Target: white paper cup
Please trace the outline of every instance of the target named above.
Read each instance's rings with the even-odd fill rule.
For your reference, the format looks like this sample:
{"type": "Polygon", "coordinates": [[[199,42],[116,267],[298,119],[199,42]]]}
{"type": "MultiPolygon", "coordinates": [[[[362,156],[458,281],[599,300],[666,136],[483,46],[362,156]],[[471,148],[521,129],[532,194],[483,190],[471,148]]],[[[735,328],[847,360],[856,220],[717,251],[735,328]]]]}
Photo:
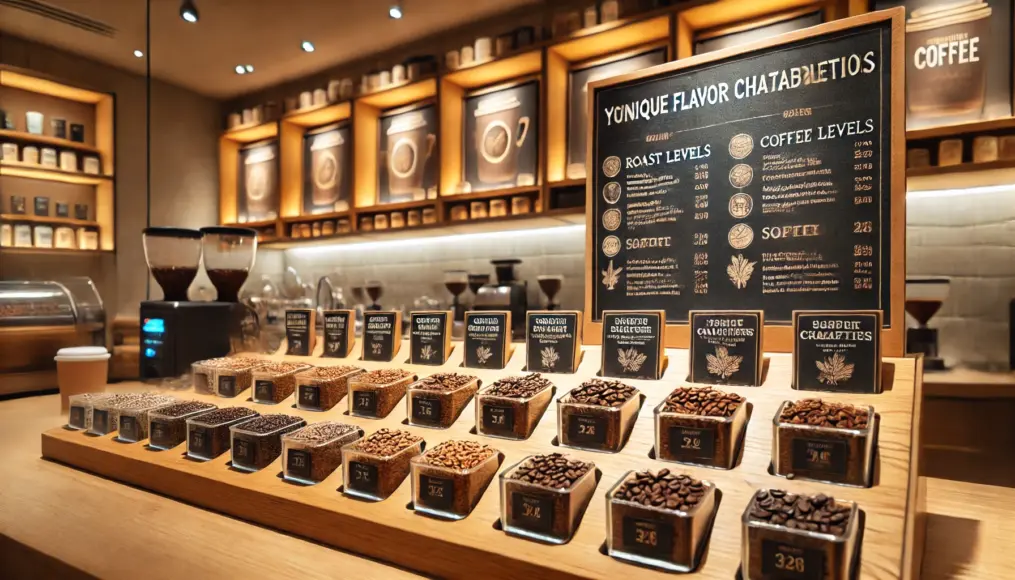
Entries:
{"type": "Polygon", "coordinates": [[[73,347],[60,349],[54,359],[57,364],[57,374],[61,403],[61,412],[67,412],[69,405],[69,396],[79,394],[105,391],[108,381],[108,362],[110,355],[106,348],[94,347],[73,347]]]}

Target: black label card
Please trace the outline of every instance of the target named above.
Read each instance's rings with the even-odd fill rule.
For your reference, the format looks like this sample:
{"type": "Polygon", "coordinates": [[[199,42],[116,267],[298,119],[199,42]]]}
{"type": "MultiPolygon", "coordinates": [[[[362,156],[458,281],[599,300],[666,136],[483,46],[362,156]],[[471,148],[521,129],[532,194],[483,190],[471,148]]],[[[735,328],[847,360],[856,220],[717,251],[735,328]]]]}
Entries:
{"type": "Polygon", "coordinates": [[[11,206],[11,214],[24,214],[27,212],[26,205],[26,200],[24,196],[14,195],[10,196],[11,206]]]}
{"type": "Polygon", "coordinates": [[[772,540],[762,540],[762,573],[777,578],[784,578],[788,580],[822,580],[826,577],[824,567],[824,552],[820,550],[800,548],[772,540]]]}
{"type": "Polygon", "coordinates": [[[85,424],[84,417],[84,408],[77,406],[71,406],[69,412],[69,418],[68,423],[72,426],[80,428],[83,428],[85,424]]]}
{"type": "Polygon", "coordinates": [[[761,311],[692,311],[690,315],[691,340],[690,345],[690,381],[696,383],[760,386],[762,367],[762,340],[763,315],[761,311]]]}
{"type": "Polygon", "coordinates": [[[484,431],[492,433],[505,434],[513,433],[515,424],[515,411],[514,407],[508,406],[500,406],[488,404],[482,405],[482,413],[481,418],[484,431]]]}
{"type": "Polygon", "coordinates": [[[109,420],[108,411],[95,409],[94,408],[93,413],[92,429],[97,433],[104,434],[109,431],[109,420]]]}
{"type": "Polygon", "coordinates": [[[670,451],[675,457],[693,459],[710,459],[714,458],[716,433],[715,428],[699,428],[676,426],[670,428],[669,435],[670,451]]]}
{"type": "Polygon", "coordinates": [[[225,397],[234,397],[237,395],[236,388],[236,376],[227,375],[218,377],[218,395],[225,397]]]}
{"type": "Polygon", "coordinates": [[[166,446],[170,443],[168,440],[170,430],[168,425],[161,421],[152,420],[149,427],[150,431],[149,435],[151,444],[162,446],[166,446]]]}
{"type": "Polygon", "coordinates": [[[866,393],[879,393],[881,389],[881,311],[841,311],[807,312],[794,312],[794,364],[793,389],[804,390],[866,393]]]}
{"type": "Polygon", "coordinates": [[[366,312],[364,316],[364,331],[363,360],[388,362],[392,360],[395,353],[394,342],[401,339],[396,334],[396,314],[392,312],[366,312]]]}
{"type": "Polygon", "coordinates": [[[850,454],[848,445],[845,441],[828,439],[811,439],[795,438],[792,442],[792,464],[794,471],[807,471],[832,474],[842,476],[846,475],[848,459],[850,454]]]}
{"type": "Polygon", "coordinates": [[[139,438],[137,418],[131,416],[120,415],[118,434],[119,438],[128,441],[137,441],[139,438]]]}
{"type": "Polygon", "coordinates": [[[298,389],[298,402],[301,407],[320,408],[320,388],[315,385],[300,385],[298,389]]]}
{"type": "Polygon", "coordinates": [[[308,452],[304,450],[295,450],[291,449],[286,452],[286,468],[287,472],[290,476],[305,480],[310,480],[311,476],[311,467],[312,455],[308,452]]]}
{"type": "Polygon", "coordinates": [[[254,462],[256,441],[249,440],[241,438],[234,438],[232,444],[232,457],[234,461],[244,465],[252,465],[254,462]]]}
{"type": "Polygon", "coordinates": [[[348,356],[352,346],[350,325],[354,325],[353,311],[347,310],[324,312],[324,357],[334,357],[343,358],[348,356]]]}
{"type": "Polygon", "coordinates": [[[509,335],[508,312],[503,312],[466,312],[464,347],[464,366],[470,368],[503,369],[507,362],[505,354],[510,340],[509,335]]]}
{"type": "Polygon", "coordinates": [[[624,517],[622,524],[623,541],[626,548],[636,553],[667,559],[672,558],[674,531],[671,523],[631,517],[624,517]]]}
{"type": "Polygon", "coordinates": [[[37,216],[49,216],[50,206],[50,198],[42,196],[38,196],[34,198],[34,214],[37,216]]]}
{"type": "Polygon", "coordinates": [[[70,216],[69,207],[68,203],[57,202],[55,205],[57,217],[67,218],[70,216]]]}
{"type": "Polygon", "coordinates": [[[454,481],[451,479],[434,477],[421,474],[419,477],[419,483],[420,487],[419,494],[424,504],[435,509],[448,510],[452,509],[454,497],[454,481]]]}
{"type": "Polygon", "coordinates": [[[286,321],[287,355],[306,356],[311,355],[312,342],[310,334],[316,330],[312,327],[312,312],[308,310],[286,310],[286,321]]]}
{"type": "Polygon", "coordinates": [[[600,445],[605,445],[606,441],[607,418],[596,415],[579,415],[571,413],[569,418],[568,435],[571,443],[588,443],[600,445]]]}
{"type": "Polygon", "coordinates": [[[511,503],[510,524],[535,532],[549,533],[552,529],[554,516],[553,507],[554,503],[551,497],[523,493],[516,491],[512,493],[511,503]]]}
{"type": "Polygon", "coordinates": [[[272,403],[274,400],[274,391],[275,389],[274,382],[270,380],[256,380],[254,388],[254,398],[256,401],[263,402],[267,401],[272,403]]]}
{"type": "Polygon", "coordinates": [[[433,424],[439,423],[441,414],[442,402],[440,398],[431,398],[417,395],[412,397],[411,408],[412,418],[414,422],[433,424]]]}
{"type": "Polygon", "coordinates": [[[349,461],[349,471],[348,484],[351,489],[367,493],[377,493],[378,485],[378,470],[376,465],[354,461],[349,461]]]}
{"type": "Polygon", "coordinates": [[[450,317],[450,312],[440,311],[442,312],[414,312],[410,314],[410,360],[412,364],[427,365],[442,365],[446,360],[448,354],[446,351],[447,335],[449,331],[448,324],[450,317]]]}
{"type": "Polygon", "coordinates": [[[75,204],[75,218],[81,220],[88,220],[88,206],[85,204],[75,204]]]}
{"type": "Polygon", "coordinates": [[[188,451],[194,454],[207,457],[210,456],[210,439],[206,429],[202,427],[191,426],[188,439],[188,451]]]}
{"type": "Polygon", "coordinates": [[[610,311],[603,315],[602,375],[608,377],[643,379],[659,379],[663,354],[662,341],[662,332],[664,328],[664,316],[662,312],[610,311]]]}
{"type": "Polygon", "coordinates": [[[574,312],[558,312],[528,313],[526,332],[526,370],[532,372],[557,373],[573,373],[577,364],[576,355],[576,341],[580,341],[578,334],[578,326],[579,314],[574,312]]]}
{"type": "Polygon", "coordinates": [[[378,410],[378,401],[377,392],[373,391],[355,391],[353,394],[353,411],[358,414],[376,417],[378,410]]]}

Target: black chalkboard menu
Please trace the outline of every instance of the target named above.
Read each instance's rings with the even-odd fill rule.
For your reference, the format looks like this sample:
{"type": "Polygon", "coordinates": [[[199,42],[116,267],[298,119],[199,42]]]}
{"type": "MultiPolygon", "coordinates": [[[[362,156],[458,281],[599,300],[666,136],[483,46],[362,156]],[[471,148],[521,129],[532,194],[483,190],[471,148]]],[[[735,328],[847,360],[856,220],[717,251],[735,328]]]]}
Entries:
{"type": "Polygon", "coordinates": [[[893,151],[893,66],[892,21],[902,16],[894,13],[854,18],[746,46],[737,54],[696,58],[688,64],[673,63],[593,85],[590,210],[591,322],[600,322],[606,310],[665,310],[668,324],[685,324],[692,309],[763,310],[766,324],[791,325],[793,309],[883,309],[886,328],[891,325],[892,233],[893,202],[893,151]]]}

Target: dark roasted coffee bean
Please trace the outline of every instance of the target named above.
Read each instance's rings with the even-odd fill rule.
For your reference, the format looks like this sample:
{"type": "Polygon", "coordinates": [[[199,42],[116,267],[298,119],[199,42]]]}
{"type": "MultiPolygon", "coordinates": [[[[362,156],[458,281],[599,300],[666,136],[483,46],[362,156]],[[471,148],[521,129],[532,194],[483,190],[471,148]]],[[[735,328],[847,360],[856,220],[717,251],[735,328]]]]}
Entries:
{"type": "Polygon", "coordinates": [[[665,399],[663,410],[668,412],[691,415],[725,417],[732,416],[745,399],[736,393],[729,393],[710,387],[678,387],[665,399]]]}
{"type": "Polygon", "coordinates": [[[787,405],[783,410],[780,416],[780,421],[786,423],[839,428],[858,429],[867,428],[869,419],[867,410],[846,404],[824,402],[819,399],[804,399],[787,405]]]}
{"type": "Polygon", "coordinates": [[[443,392],[456,390],[474,381],[477,377],[470,375],[455,373],[436,373],[418,381],[413,386],[414,389],[422,389],[443,392]]]}
{"type": "Polygon", "coordinates": [[[524,399],[531,397],[547,388],[553,387],[552,383],[540,374],[536,373],[534,374],[508,377],[500,379],[491,385],[484,393],[485,395],[524,399]]]}
{"type": "Polygon", "coordinates": [[[601,406],[619,407],[638,394],[638,390],[634,387],[621,382],[612,380],[590,379],[571,391],[568,396],[572,402],[601,406]]]}
{"type": "Polygon", "coordinates": [[[764,490],[758,492],[753,499],[748,513],[753,520],[766,521],[792,529],[797,529],[843,535],[850,516],[850,505],[838,504],[834,499],[822,494],[812,496],[789,494],[781,490],[764,490]]]}

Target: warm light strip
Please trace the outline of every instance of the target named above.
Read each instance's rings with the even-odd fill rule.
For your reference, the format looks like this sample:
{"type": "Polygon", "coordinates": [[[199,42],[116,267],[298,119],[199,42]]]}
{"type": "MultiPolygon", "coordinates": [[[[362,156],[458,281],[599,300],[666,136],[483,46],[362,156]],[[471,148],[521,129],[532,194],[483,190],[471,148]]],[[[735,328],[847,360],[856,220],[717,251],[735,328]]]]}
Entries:
{"type": "Polygon", "coordinates": [[[915,199],[945,197],[975,195],[1015,191],[1015,183],[1009,184],[975,187],[955,189],[926,190],[914,191],[907,192],[907,199],[915,199]]]}
{"type": "Polygon", "coordinates": [[[401,247],[435,245],[452,241],[459,243],[482,240],[503,240],[531,236],[541,231],[552,231],[552,234],[584,231],[585,224],[555,226],[540,228],[494,232],[483,232],[432,237],[415,238],[381,241],[292,248],[287,251],[299,256],[310,256],[351,251],[362,251],[370,249],[382,248],[394,250],[401,247]]]}

